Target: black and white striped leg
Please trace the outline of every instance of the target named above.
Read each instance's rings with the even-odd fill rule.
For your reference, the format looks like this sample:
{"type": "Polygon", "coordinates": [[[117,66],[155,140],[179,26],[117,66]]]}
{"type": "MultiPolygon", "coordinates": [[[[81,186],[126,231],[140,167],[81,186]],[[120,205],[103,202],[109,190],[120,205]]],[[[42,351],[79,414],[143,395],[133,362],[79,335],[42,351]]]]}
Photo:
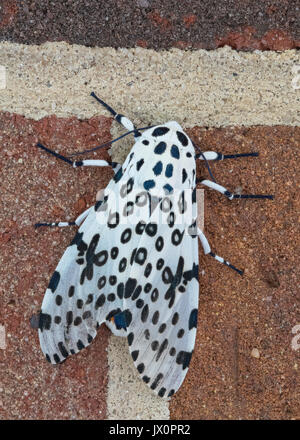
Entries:
{"type": "Polygon", "coordinates": [[[224,154],[217,152],[211,151],[207,151],[199,154],[196,154],[196,159],[218,161],[226,159],[233,159],[245,157],[258,157],[259,153],[257,152],[234,154],[224,154]]]}
{"type": "Polygon", "coordinates": [[[73,161],[66,157],[46,147],[40,143],[35,144],[37,147],[42,149],[48,153],[65,162],[76,168],[83,166],[96,166],[101,167],[108,166],[112,167],[115,173],[119,170],[121,166],[119,163],[115,162],[111,162],[103,160],[89,160],[73,161]]]}
{"type": "Polygon", "coordinates": [[[202,231],[198,228],[197,229],[198,236],[202,245],[204,252],[205,255],[209,255],[211,256],[219,262],[234,270],[241,275],[243,275],[243,271],[239,269],[238,269],[229,262],[225,260],[221,257],[212,252],[209,244],[207,239],[202,231]]]}
{"type": "Polygon", "coordinates": [[[119,114],[114,110],[107,104],[98,97],[97,96],[93,91],[91,94],[92,98],[93,97],[103,106],[113,115],[114,119],[122,125],[129,131],[134,131],[134,137],[138,137],[142,135],[140,133],[132,122],[132,121],[128,119],[128,118],[121,114],[119,114]]]}
{"type": "Polygon", "coordinates": [[[258,195],[246,194],[244,195],[234,194],[229,191],[224,187],[212,181],[206,179],[202,180],[201,179],[196,181],[198,182],[196,183],[200,183],[223,194],[224,195],[230,200],[235,199],[274,199],[274,195],[258,195]]]}
{"type": "Polygon", "coordinates": [[[45,227],[59,227],[74,226],[77,224],[73,221],[74,222],[62,222],[44,223],[37,223],[33,226],[35,226],[35,228],[47,226],[45,227]]]}
{"type": "Polygon", "coordinates": [[[57,227],[76,226],[80,226],[81,224],[85,219],[88,215],[90,211],[93,207],[90,207],[78,216],[75,221],[67,222],[62,222],[42,223],[37,223],[34,225],[35,227],[36,228],[45,226],[50,227],[57,227]]]}

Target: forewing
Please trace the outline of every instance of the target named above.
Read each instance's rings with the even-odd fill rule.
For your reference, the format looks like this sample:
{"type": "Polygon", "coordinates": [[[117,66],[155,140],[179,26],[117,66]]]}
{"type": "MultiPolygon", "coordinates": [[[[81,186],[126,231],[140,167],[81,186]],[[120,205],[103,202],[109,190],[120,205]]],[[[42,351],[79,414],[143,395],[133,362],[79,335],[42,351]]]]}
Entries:
{"type": "Polygon", "coordinates": [[[90,343],[96,335],[96,331],[102,322],[107,322],[116,335],[126,335],[126,329],[112,326],[113,316],[123,311],[123,298],[126,281],[129,276],[131,256],[127,249],[138,245],[136,241],[140,240],[140,236],[132,232],[136,225],[127,224],[123,218],[133,214],[135,195],[132,190],[133,184],[132,179],[129,183],[120,181],[119,185],[112,184],[104,192],[102,202],[97,203],[80,228],[74,239],[63,255],[52,277],[44,297],[40,316],[39,335],[41,347],[48,361],[54,363],[63,361],[68,355],[76,353],[90,343]],[[125,201],[120,208],[119,193],[125,201]]]}

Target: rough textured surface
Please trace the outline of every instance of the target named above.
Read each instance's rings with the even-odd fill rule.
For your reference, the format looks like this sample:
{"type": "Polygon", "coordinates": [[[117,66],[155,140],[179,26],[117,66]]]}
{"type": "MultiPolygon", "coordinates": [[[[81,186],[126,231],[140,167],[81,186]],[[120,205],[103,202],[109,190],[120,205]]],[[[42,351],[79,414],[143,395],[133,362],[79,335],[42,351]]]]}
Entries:
{"type": "MultiPolygon", "coordinates": [[[[296,225],[299,202],[296,197],[297,173],[297,151],[300,141],[300,129],[288,127],[256,127],[216,129],[194,128],[188,132],[201,148],[229,152],[260,151],[260,158],[212,164],[213,172],[219,182],[236,191],[277,194],[275,201],[227,201],[213,191],[206,191],[205,229],[213,249],[246,271],[243,278],[200,253],[200,303],[199,328],[195,352],[188,375],[182,388],[170,403],[171,419],[271,418],[280,419],[299,418],[299,352],[291,348],[292,328],[300,322],[296,274],[299,243],[299,231],[296,225]]],[[[38,122],[2,112],[0,120],[2,162],[1,173],[1,270],[0,323],[6,330],[6,349],[0,349],[1,363],[6,366],[0,371],[0,418],[83,418],[100,419],[106,417],[106,399],[109,407],[108,418],[168,418],[168,409],[135,376],[124,340],[112,337],[109,350],[110,387],[106,398],[107,362],[105,350],[109,331],[104,327],[90,347],[56,368],[46,363],[40,350],[36,331],[30,328],[29,319],[39,309],[49,277],[74,232],[66,229],[42,229],[35,231],[32,226],[36,220],[73,219],[81,210],[93,203],[97,189],[106,184],[112,172],[108,170],[74,170],[33,148],[37,138],[63,153],[94,145],[109,137],[110,119],[101,117],[83,121],[73,118],[65,120],[51,116],[38,122]],[[120,386],[129,400],[125,407],[118,398],[120,386]]],[[[207,173],[201,164],[199,175],[207,173]]],[[[106,153],[100,152],[97,157],[107,158],[106,153]]]]}
{"type": "MultiPolygon", "coordinates": [[[[214,191],[206,191],[205,229],[212,248],[237,266],[245,270],[245,276],[241,277],[209,258],[200,255],[200,302],[197,341],[189,372],[183,386],[170,402],[171,419],[300,419],[300,389],[299,384],[300,350],[293,350],[291,344],[293,336],[292,328],[300,322],[300,305],[298,269],[300,243],[298,217],[300,206],[297,190],[299,183],[298,153],[300,142],[300,129],[284,127],[253,127],[249,128],[206,129],[196,128],[188,132],[203,150],[212,149],[229,153],[236,152],[259,151],[259,158],[232,160],[214,164],[212,169],[217,181],[232,190],[248,193],[274,193],[275,201],[228,201],[214,191]]],[[[208,175],[202,166],[199,175],[208,175]]]]}
{"type": "Polygon", "coordinates": [[[158,419],[162,420],[169,419],[169,411],[167,401],[155,395],[149,389],[140,378],[129,354],[127,339],[117,337],[112,335],[110,341],[108,351],[109,375],[109,381],[107,401],[107,415],[109,420],[153,420],[158,419]]]}
{"type": "MultiPolygon", "coordinates": [[[[295,276],[296,258],[299,247],[297,230],[296,167],[300,128],[276,127],[205,129],[211,126],[266,124],[299,125],[299,89],[292,88],[293,66],[300,64],[299,52],[293,51],[282,53],[258,52],[244,54],[225,48],[210,52],[201,50],[189,53],[177,50],[157,52],[139,49],[130,50],[96,49],[52,43],[37,47],[1,43],[0,48],[0,64],[7,68],[7,89],[0,91],[0,109],[26,115],[36,120],[52,114],[70,117],[67,121],[51,116],[36,122],[17,115],[1,114],[0,134],[1,160],[1,245],[0,348],[0,400],[0,418],[104,418],[126,413],[126,406],[120,404],[118,382],[127,390],[131,413],[136,417],[153,418],[153,404],[158,418],[167,418],[168,409],[153,402],[146,408],[152,394],[147,389],[135,388],[133,370],[122,339],[111,338],[108,356],[111,367],[109,375],[112,386],[108,391],[108,410],[106,409],[107,361],[105,350],[109,333],[104,327],[92,345],[77,356],[54,369],[43,360],[35,331],[29,328],[29,319],[39,308],[50,275],[74,232],[66,229],[33,231],[32,224],[38,220],[72,219],[94,201],[97,190],[107,182],[112,173],[104,169],[73,170],[31,147],[38,139],[64,153],[94,146],[107,140],[111,121],[106,112],[88,96],[93,89],[104,99],[138,123],[145,125],[176,118],[185,127],[204,126],[190,131],[202,148],[230,152],[260,150],[261,158],[213,164],[218,181],[237,191],[274,192],[277,196],[275,201],[228,202],[216,193],[206,191],[206,233],[214,249],[237,265],[249,268],[244,279],[210,259],[202,257],[199,331],[195,355],[183,388],[171,402],[171,418],[299,418],[299,351],[291,349],[292,328],[300,323],[299,300],[295,276]],[[138,408],[133,405],[136,396],[129,395],[130,390],[138,390],[138,408]]],[[[122,141],[112,148],[114,158],[122,159],[128,150],[127,143],[122,141]]],[[[5,11],[7,24],[15,17],[13,7],[5,11]]],[[[245,37],[252,39],[258,36],[249,28],[245,37]]],[[[192,28],[195,18],[187,17],[184,22],[192,28]]],[[[235,47],[245,44],[237,33],[235,47]]],[[[118,126],[114,122],[111,131],[114,138],[118,126]]],[[[105,152],[98,152],[96,157],[107,157],[105,152]]],[[[207,174],[202,164],[200,174],[207,174]]],[[[275,38],[280,44],[280,31],[275,38]]]]}
{"type": "MultiPolygon", "coordinates": [[[[37,331],[30,327],[29,320],[40,308],[44,293],[52,273],[65,249],[75,234],[75,228],[43,228],[35,230],[33,226],[36,221],[53,221],[74,219],[86,207],[94,203],[96,191],[105,185],[113,173],[109,170],[76,170],[33,147],[38,140],[64,153],[74,151],[83,146],[92,147],[104,138],[109,139],[110,119],[105,117],[93,118],[88,121],[79,121],[75,118],[63,120],[52,116],[36,122],[17,115],[1,112],[0,117],[1,176],[0,229],[0,325],[4,327],[6,335],[1,332],[2,340],[0,351],[0,419],[102,419],[106,417],[106,405],[107,365],[106,350],[109,332],[106,328],[101,328],[95,341],[79,354],[54,367],[47,363],[40,349],[37,331]]],[[[107,153],[103,152],[98,157],[107,157],[107,153]]]]}
{"type": "Polygon", "coordinates": [[[300,53],[294,50],[281,53],[269,52],[239,53],[228,48],[224,48],[211,52],[203,50],[186,52],[176,49],[159,53],[154,51],[140,48],[134,49],[87,48],[79,46],[71,46],[65,43],[48,43],[42,46],[31,46],[2,43],[0,47],[0,64],[6,66],[7,74],[7,86],[0,94],[0,109],[13,112],[37,119],[53,113],[61,117],[67,117],[75,115],[81,119],[100,114],[109,115],[90,95],[93,90],[113,107],[143,126],[169,120],[176,120],[186,126],[216,126],[266,124],[271,125],[281,124],[300,125],[299,89],[295,89],[292,82],[296,75],[293,69],[295,64],[300,64],[300,53]]]}
{"type": "Polygon", "coordinates": [[[83,2],[79,0],[58,1],[42,0],[27,0],[20,2],[13,0],[2,0],[0,12],[0,39],[29,44],[38,44],[48,41],[63,41],[90,46],[131,47],[139,46],[157,49],[174,47],[185,48],[189,47],[212,49],[227,44],[235,48],[248,50],[259,49],[283,50],[300,46],[300,33],[299,28],[300,10],[298,0],[247,0],[242,2],[238,0],[192,0],[184,0],[179,2],[174,0],[135,0],[131,1],[119,0],[108,0],[104,1],[90,0],[83,2]]]}

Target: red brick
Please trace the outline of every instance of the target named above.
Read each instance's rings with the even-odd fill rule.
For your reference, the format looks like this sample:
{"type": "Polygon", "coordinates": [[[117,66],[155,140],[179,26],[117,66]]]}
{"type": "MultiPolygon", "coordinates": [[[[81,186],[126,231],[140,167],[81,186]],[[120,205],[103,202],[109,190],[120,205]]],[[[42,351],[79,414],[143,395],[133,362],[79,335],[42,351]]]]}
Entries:
{"type": "MultiPolygon", "coordinates": [[[[297,153],[300,143],[300,127],[265,127],[207,129],[194,128],[188,132],[202,151],[214,150],[226,153],[256,151],[261,155],[257,158],[229,160],[210,164],[212,171],[218,183],[223,184],[231,191],[240,186],[244,193],[275,193],[275,201],[229,201],[214,191],[206,189],[205,204],[205,233],[214,251],[245,271],[243,278],[209,257],[204,257],[200,248],[200,293],[198,331],[194,355],[185,382],[170,404],[171,419],[299,419],[300,410],[299,389],[300,350],[296,351],[291,348],[292,328],[300,323],[297,251],[300,247],[300,237],[297,216],[300,206],[296,188],[299,184],[297,153]],[[258,359],[251,357],[252,348],[258,349],[260,354],[258,359]]],[[[209,175],[202,161],[199,165],[198,175],[209,175]]]]}
{"type": "MultiPolygon", "coordinates": [[[[51,275],[66,247],[74,236],[76,228],[54,229],[43,228],[34,230],[34,222],[73,219],[94,201],[97,189],[106,186],[113,173],[108,169],[75,169],[36,148],[35,144],[38,140],[64,154],[93,147],[110,139],[111,118],[97,117],[84,121],[73,118],[64,119],[51,116],[38,121],[7,113],[0,113],[0,131],[2,160],[0,189],[1,193],[1,216],[0,237],[1,267],[0,324],[5,326],[7,338],[7,348],[0,351],[0,361],[3,367],[0,372],[2,410],[0,418],[19,419],[104,419],[106,414],[107,358],[106,350],[109,332],[106,328],[100,328],[97,337],[88,348],[57,366],[48,365],[40,348],[37,331],[31,328],[29,320],[40,309],[44,293],[51,275]]],[[[88,157],[109,158],[104,150],[88,157]]]]}

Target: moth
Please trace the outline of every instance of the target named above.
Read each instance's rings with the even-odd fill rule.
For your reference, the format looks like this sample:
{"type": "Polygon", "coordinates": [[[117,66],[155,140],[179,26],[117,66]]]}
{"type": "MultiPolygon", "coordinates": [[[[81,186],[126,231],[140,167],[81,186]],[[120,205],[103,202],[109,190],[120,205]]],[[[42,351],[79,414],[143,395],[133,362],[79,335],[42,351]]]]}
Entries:
{"type": "MultiPolygon", "coordinates": [[[[196,159],[207,161],[258,155],[254,153],[227,155],[211,151],[196,153],[194,144],[178,123],[174,121],[155,126],[139,129],[126,117],[118,113],[93,93],[91,95],[112,114],[115,120],[134,136],[134,144],[123,165],[102,160],[72,160],[39,143],[38,147],[64,161],[75,168],[83,166],[111,166],[114,171],[114,176],[103,192],[101,200],[81,214],[74,222],[37,223],[35,227],[78,225],[78,231],[63,255],[50,281],[43,300],[38,322],[38,331],[41,348],[47,360],[52,364],[57,364],[88,346],[96,336],[98,327],[104,322],[115,335],[126,337],[133,362],[142,380],[160,397],[171,397],[180,387],[187,373],[195,344],[198,309],[198,238],[205,253],[241,274],[240,270],[211,251],[208,241],[202,231],[197,227],[196,170],[196,159]]],[[[246,198],[273,198],[268,195],[242,195],[234,194],[215,182],[208,165],[212,179],[201,179],[200,183],[219,192],[229,199],[246,198]]]]}

